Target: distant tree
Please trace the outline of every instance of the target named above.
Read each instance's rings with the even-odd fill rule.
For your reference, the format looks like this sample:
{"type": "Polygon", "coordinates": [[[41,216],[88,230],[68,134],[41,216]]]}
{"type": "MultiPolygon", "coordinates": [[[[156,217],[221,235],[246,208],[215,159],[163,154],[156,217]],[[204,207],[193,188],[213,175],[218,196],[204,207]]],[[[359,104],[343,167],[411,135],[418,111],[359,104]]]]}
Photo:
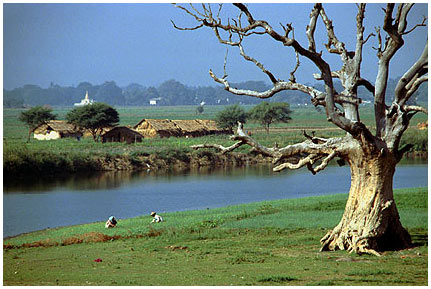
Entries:
{"type": "Polygon", "coordinates": [[[101,85],[96,94],[94,97],[95,100],[108,103],[112,105],[124,105],[125,103],[125,97],[124,97],[122,89],[116,85],[117,84],[113,81],[108,81],[101,85]]]}
{"type": "Polygon", "coordinates": [[[198,105],[200,106],[197,106],[196,110],[196,114],[202,114],[204,111],[204,106],[202,105],[198,105]]]}
{"type": "Polygon", "coordinates": [[[36,106],[26,111],[21,112],[20,117],[19,115],[19,120],[27,124],[29,128],[28,139],[28,143],[30,140],[31,134],[34,132],[37,127],[47,121],[52,120],[56,118],[56,115],[52,114],[52,109],[40,106],[36,106]]]}
{"type": "Polygon", "coordinates": [[[22,97],[19,93],[16,93],[16,90],[10,91],[4,89],[3,92],[3,104],[4,108],[22,108],[24,105],[24,101],[22,97]]]}
{"type": "Polygon", "coordinates": [[[89,130],[92,135],[95,142],[97,142],[100,136],[103,131],[103,128],[115,126],[119,123],[119,115],[117,111],[113,108],[107,104],[98,102],[93,104],[84,106],[78,107],[67,113],[66,118],[68,122],[73,124],[83,129],[89,130]]]}
{"type": "Polygon", "coordinates": [[[223,110],[217,113],[216,116],[215,120],[218,126],[222,128],[228,128],[232,130],[233,127],[237,125],[238,121],[242,123],[246,123],[247,115],[247,114],[244,109],[239,106],[240,105],[235,104],[235,105],[228,106],[223,110]]]}
{"type": "Polygon", "coordinates": [[[258,121],[265,129],[267,134],[269,133],[269,129],[270,125],[274,123],[281,122],[287,123],[291,119],[289,115],[293,112],[289,109],[289,104],[285,102],[277,102],[271,103],[264,101],[257,105],[252,108],[249,113],[249,118],[258,121]]]}

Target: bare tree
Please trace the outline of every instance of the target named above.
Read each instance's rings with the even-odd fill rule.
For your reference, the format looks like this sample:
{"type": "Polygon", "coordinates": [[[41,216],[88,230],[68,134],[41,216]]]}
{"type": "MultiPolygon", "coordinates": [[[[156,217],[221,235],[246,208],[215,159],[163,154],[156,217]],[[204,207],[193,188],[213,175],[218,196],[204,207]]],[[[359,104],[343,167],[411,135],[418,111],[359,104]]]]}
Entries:
{"type": "Polygon", "coordinates": [[[387,4],[384,10],[383,31],[376,27],[376,33],[365,37],[363,24],[366,4],[357,4],[358,10],[356,17],[356,44],[353,51],[347,50],[346,45],[337,38],[332,23],[321,4],[315,4],[310,14],[310,20],[306,30],[308,46],[303,46],[295,39],[292,24],[282,25],[283,33],[278,33],[266,20],[256,20],[245,4],[233,4],[238,8],[239,17],[222,22],[220,16],[222,5],[215,9],[210,5],[203,5],[198,9],[194,6],[176,6],[197,20],[197,26],[187,28],[179,27],[173,22],[174,27],[181,30],[194,30],[209,26],[221,44],[238,47],[240,55],[247,61],[254,63],[271,80],[272,86],[269,90],[262,92],[234,88],[228,83],[226,71],[224,77],[218,77],[210,70],[211,77],[228,91],[237,95],[245,95],[265,99],[283,90],[298,90],[310,95],[313,105],[325,107],[327,120],[347,132],[344,137],[326,139],[308,135],[304,131],[305,141],[301,143],[279,147],[268,148],[263,146],[245,134],[230,137],[237,143],[229,147],[213,144],[198,145],[194,148],[213,147],[226,154],[242,145],[248,145],[258,152],[273,158],[274,171],[280,171],[284,169],[297,169],[305,166],[314,174],[324,169],[330,161],[336,158],[349,164],[351,171],[351,187],[343,216],[339,224],[321,239],[321,251],[339,249],[359,253],[369,253],[378,255],[383,251],[393,249],[402,249],[411,246],[411,238],[408,232],[403,228],[393,196],[393,178],[396,165],[410,146],[400,147],[400,140],[412,117],[419,112],[428,113],[423,107],[407,105],[407,101],[423,82],[427,81],[428,57],[427,58],[428,45],[426,44],[422,54],[413,66],[408,69],[398,82],[395,91],[395,98],[390,106],[385,105],[390,60],[404,44],[403,36],[414,31],[418,26],[425,26],[425,18],[410,29],[407,28],[407,15],[414,4],[387,4]],[[266,36],[286,47],[290,47],[295,52],[297,61],[288,81],[280,80],[261,63],[246,53],[243,47],[243,40],[250,35],[266,36]],[[364,45],[374,35],[377,40],[378,73],[374,85],[360,75],[364,45]],[[357,93],[358,86],[365,86],[374,96],[376,130],[374,134],[361,122],[358,108],[361,101],[357,93]],[[320,72],[315,78],[324,82],[324,92],[296,82],[295,73],[300,65],[300,57],[304,57],[312,61],[320,72]],[[324,45],[329,53],[339,55],[343,65],[339,71],[332,71],[329,64],[316,49],[315,34],[316,24],[319,16],[323,22],[329,42],[324,45]],[[339,92],[335,91],[333,82],[333,78],[338,78],[345,90],[339,92]]]}

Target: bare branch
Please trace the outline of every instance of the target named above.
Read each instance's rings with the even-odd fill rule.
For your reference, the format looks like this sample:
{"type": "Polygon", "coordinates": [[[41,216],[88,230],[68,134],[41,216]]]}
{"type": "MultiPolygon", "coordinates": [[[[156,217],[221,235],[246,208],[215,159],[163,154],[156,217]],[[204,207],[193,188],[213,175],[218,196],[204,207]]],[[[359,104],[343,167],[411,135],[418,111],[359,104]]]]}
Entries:
{"type": "Polygon", "coordinates": [[[310,169],[311,165],[317,160],[315,159],[319,157],[317,154],[311,154],[299,160],[298,163],[294,164],[289,162],[286,162],[275,167],[273,169],[274,172],[279,172],[285,169],[297,169],[301,168],[306,165],[310,165],[309,167],[310,169]]]}
{"type": "MultiPolygon", "coordinates": [[[[331,77],[334,78],[340,78],[340,76],[341,72],[339,71],[332,71],[331,73],[331,77]]],[[[317,80],[323,80],[323,78],[321,74],[315,74],[317,73],[313,74],[314,79],[317,80]]]]}
{"type": "Polygon", "coordinates": [[[252,62],[262,70],[270,79],[273,84],[277,83],[277,80],[271,72],[266,69],[265,68],[262,63],[259,62],[255,59],[247,55],[244,50],[242,45],[240,44],[237,46],[239,47],[241,56],[243,56],[244,59],[252,62]]]}
{"type": "Polygon", "coordinates": [[[333,27],[332,22],[327,16],[325,11],[322,6],[320,10],[320,14],[325,25],[327,30],[328,38],[328,44],[325,45],[328,51],[328,52],[338,54],[344,54],[346,58],[346,56],[347,52],[344,46],[344,43],[340,42],[337,38],[334,31],[333,27]],[[332,46],[335,48],[331,49],[331,47],[332,46]]]}
{"type": "Polygon", "coordinates": [[[421,112],[425,114],[429,114],[428,113],[427,109],[419,106],[410,105],[412,106],[404,106],[404,110],[407,112],[421,112]]]}
{"type": "Polygon", "coordinates": [[[301,91],[315,98],[321,95],[323,98],[323,93],[316,89],[312,87],[304,85],[297,83],[281,81],[277,81],[272,88],[266,91],[262,92],[258,92],[249,90],[232,88],[227,79],[219,78],[214,74],[212,70],[209,71],[211,77],[217,82],[222,84],[225,86],[225,90],[237,95],[246,95],[259,98],[264,99],[268,98],[281,91],[286,90],[296,90],[301,91]]]}
{"type": "Polygon", "coordinates": [[[171,22],[173,25],[175,29],[186,31],[189,30],[196,30],[204,26],[203,24],[198,25],[194,27],[187,28],[179,27],[175,24],[173,20],[171,20],[171,22]]]}
{"type": "Polygon", "coordinates": [[[290,78],[289,80],[294,83],[296,82],[296,79],[294,74],[295,74],[300,65],[299,55],[296,51],[295,53],[296,57],[296,65],[294,69],[290,74],[290,78]]]}
{"type": "Polygon", "coordinates": [[[395,91],[395,101],[400,105],[404,105],[407,101],[410,96],[417,90],[421,83],[422,83],[428,79],[427,77],[422,78],[420,77],[429,72],[427,68],[428,64],[428,41],[421,55],[414,65],[404,74],[398,82],[395,91]]]}
{"type": "Polygon", "coordinates": [[[190,15],[196,19],[196,21],[200,22],[204,20],[203,19],[199,17],[197,17],[199,16],[190,11],[186,8],[182,6],[178,5],[173,5],[177,8],[181,9],[186,12],[186,13],[190,15]]]}
{"type": "Polygon", "coordinates": [[[312,131],[312,136],[308,135],[304,129],[303,131],[303,135],[308,139],[312,141],[313,143],[318,144],[322,144],[327,142],[328,140],[328,139],[316,137],[315,138],[314,133],[316,132],[312,131]]]}
{"type": "Polygon", "coordinates": [[[322,4],[315,4],[315,5],[310,15],[310,22],[308,26],[307,24],[306,32],[309,42],[309,50],[315,52],[316,50],[316,46],[314,38],[315,29],[316,27],[317,19],[320,13],[321,5],[322,4]]]}
{"type": "Polygon", "coordinates": [[[374,33],[370,33],[367,37],[363,42],[364,45],[371,37],[375,37],[376,35],[374,33]]]}
{"type": "Polygon", "coordinates": [[[226,64],[227,66],[228,49],[226,49],[226,53],[224,61],[224,67],[223,65],[224,69],[224,74],[222,78],[224,79],[227,78],[228,74],[227,76],[226,64]]]}
{"type": "Polygon", "coordinates": [[[358,82],[358,86],[363,86],[370,92],[374,95],[375,91],[375,89],[374,85],[367,80],[363,78],[359,78],[357,84],[358,82]]]}
{"type": "Polygon", "coordinates": [[[215,144],[205,144],[195,145],[191,146],[191,148],[197,150],[203,148],[213,148],[218,150],[222,153],[220,154],[225,154],[234,150],[244,144],[242,141],[240,141],[228,147],[225,147],[221,145],[215,144]]]}
{"type": "Polygon", "coordinates": [[[416,24],[414,27],[407,31],[402,33],[402,35],[405,35],[410,33],[414,31],[416,28],[426,26],[425,22],[426,22],[427,19],[426,16],[423,16],[423,18],[422,23],[416,24]]]}
{"type": "Polygon", "coordinates": [[[325,169],[331,160],[335,158],[337,156],[337,152],[335,151],[334,151],[325,158],[322,161],[318,166],[313,169],[312,173],[315,174],[320,171],[325,169]]]}

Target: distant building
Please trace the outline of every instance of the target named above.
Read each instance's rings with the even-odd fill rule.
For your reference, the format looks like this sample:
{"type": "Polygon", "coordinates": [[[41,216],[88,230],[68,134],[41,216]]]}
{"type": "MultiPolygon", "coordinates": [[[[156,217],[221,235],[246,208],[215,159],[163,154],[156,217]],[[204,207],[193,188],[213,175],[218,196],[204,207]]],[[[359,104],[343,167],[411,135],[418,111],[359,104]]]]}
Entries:
{"type": "Polygon", "coordinates": [[[157,105],[157,102],[161,100],[160,96],[159,98],[156,98],[150,99],[149,104],[152,105],[157,105]]]}
{"type": "Polygon", "coordinates": [[[86,91],[86,94],[84,99],[82,99],[80,103],[75,103],[74,106],[83,106],[87,105],[95,103],[94,102],[94,100],[90,99],[89,100],[88,91],[86,91]]]}

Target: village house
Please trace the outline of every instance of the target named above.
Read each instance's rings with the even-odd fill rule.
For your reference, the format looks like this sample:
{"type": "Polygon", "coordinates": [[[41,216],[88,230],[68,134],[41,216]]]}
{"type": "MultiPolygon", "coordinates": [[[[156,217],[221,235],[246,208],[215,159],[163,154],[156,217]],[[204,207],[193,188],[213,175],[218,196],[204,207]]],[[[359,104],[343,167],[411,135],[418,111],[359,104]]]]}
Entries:
{"type": "Polygon", "coordinates": [[[101,135],[102,143],[109,142],[126,142],[129,144],[138,142],[142,142],[142,138],[144,138],[141,134],[134,130],[128,127],[124,126],[117,126],[119,127],[115,127],[101,135]]]}
{"type": "Polygon", "coordinates": [[[181,136],[181,131],[175,124],[169,120],[165,119],[143,119],[132,128],[145,137],[152,138],[157,136],[162,137],[181,136]]]}
{"type": "Polygon", "coordinates": [[[217,128],[216,122],[211,120],[189,120],[147,119],[143,119],[137,124],[132,128],[141,134],[145,137],[149,138],[158,137],[169,137],[173,136],[178,137],[194,137],[206,135],[211,134],[231,134],[232,131],[224,129],[217,128]]]}
{"type": "Polygon", "coordinates": [[[35,129],[34,134],[34,138],[40,140],[51,140],[58,139],[66,137],[73,137],[80,138],[84,134],[80,131],[73,125],[64,120],[52,120],[42,124],[35,129]]]}
{"type": "Polygon", "coordinates": [[[172,120],[172,121],[181,131],[181,136],[188,137],[195,137],[202,136],[208,134],[208,132],[202,124],[195,120],[172,120]]]}

